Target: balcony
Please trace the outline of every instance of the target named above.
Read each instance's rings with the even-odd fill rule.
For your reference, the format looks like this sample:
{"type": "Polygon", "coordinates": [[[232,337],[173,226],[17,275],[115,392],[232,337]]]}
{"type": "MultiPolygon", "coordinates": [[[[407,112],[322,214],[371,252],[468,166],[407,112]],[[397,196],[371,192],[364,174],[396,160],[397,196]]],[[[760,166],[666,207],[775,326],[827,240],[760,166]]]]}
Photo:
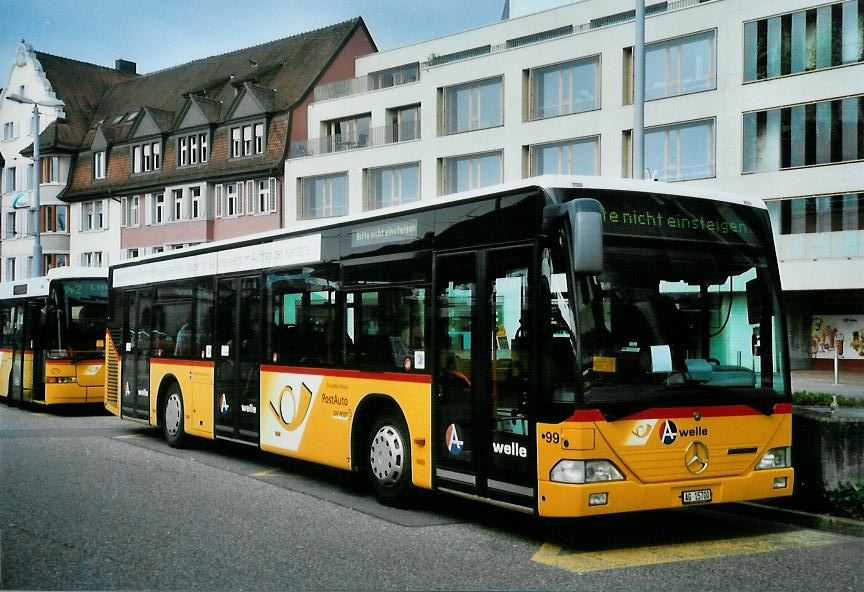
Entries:
{"type": "Polygon", "coordinates": [[[420,120],[377,127],[350,134],[339,134],[293,142],[290,147],[290,158],[294,159],[373,147],[420,139],[420,120]]]}
{"type": "Polygon", "coordinates": [[[370,73],[365,76],[323,84],[316,86],[313,92],[313,102],[318,102],[365,93],[419,81],[420,75],[418,62],[370,73]]]}

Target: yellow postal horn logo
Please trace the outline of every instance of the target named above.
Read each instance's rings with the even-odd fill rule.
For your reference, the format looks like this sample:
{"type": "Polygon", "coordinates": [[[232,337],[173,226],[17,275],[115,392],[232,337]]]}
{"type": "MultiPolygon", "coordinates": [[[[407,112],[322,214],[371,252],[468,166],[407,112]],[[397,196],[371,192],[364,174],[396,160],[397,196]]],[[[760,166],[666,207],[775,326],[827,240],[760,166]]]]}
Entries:
{"type": "Polygon", "coordinates": [[[286,431],[292,431],[296,429],[301,425],[307,414],[311,403],[312,393],[305,383],[301,383],[299,396],[296,394],[291,386],[285,386],[282,390],[278,398],[278,408],[271,399],[270,406],[277,420],[286,431]]]}

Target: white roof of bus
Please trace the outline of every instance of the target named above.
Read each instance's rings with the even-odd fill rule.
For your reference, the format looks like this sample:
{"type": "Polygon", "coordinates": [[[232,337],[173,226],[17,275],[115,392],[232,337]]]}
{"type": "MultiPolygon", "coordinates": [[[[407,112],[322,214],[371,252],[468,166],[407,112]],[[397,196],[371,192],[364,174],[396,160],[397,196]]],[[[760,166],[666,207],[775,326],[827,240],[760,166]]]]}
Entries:
{"type": "Polygon", "coordinates": [[[0,283],[0,299],[15,298],[26,296],[39,296],[48,294],[50,282],[59,279],[74,279],[107,278],[107,269],[103,268],[73,267],[60,267],[49,270],[47,275],[18,281],[11,281],[0,283]],[[14,294],[14,287],[27,285],[26,294],[14,294]]]}
{"type": "MultiPolygon", "coordinates": [[[[338,224],[349,223],[384,215],[397,215],[430,206],[435,206],[534,186],[569,189],[574,188],[647,192],[698,198],[731,203],[766,209],[764,202],[760,199],[711,189],[692,184],[668,183],[657,181],[594,176],[560,175],[544,175],[453,194],[434,199],[410,203],[346,216],[300,221],[290,227],[195,245],[181,250],[183,254],[242,242],[316,230],[338,224]]],[[[121,261],[118,265],[134,263],[156,259],[176,252],[157,253],[134,259],[121,261]]]]}

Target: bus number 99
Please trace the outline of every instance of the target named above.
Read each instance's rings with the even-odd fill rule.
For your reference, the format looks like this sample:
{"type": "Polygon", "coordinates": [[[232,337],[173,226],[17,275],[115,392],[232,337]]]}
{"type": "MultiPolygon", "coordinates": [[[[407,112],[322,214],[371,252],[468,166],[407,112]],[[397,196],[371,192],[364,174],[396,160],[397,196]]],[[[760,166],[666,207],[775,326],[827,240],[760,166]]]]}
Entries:
{"type": "Polygon", "coordinates": [[[556,432],[551,432],[547,431],[541,435],[541,438],[548,443],[554,444],[558,444],[560,441],[560,434],[556,432]]]}

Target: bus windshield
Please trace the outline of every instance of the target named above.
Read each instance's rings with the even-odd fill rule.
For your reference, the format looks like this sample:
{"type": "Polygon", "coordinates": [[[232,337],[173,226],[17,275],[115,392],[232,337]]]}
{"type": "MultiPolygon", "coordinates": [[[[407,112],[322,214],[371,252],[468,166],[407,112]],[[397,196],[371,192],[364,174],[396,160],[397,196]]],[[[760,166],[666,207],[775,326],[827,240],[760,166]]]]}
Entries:
{"type": "MultiPolygon", "coordinates": [[[[561,339],[571,342],[570,350],[577,355],[572,384],[549,384],[553,399],[571,397],[612,416],[622,416],[648,407],[690,404],[748,404],[769,412],[777,401],[785,397],[781,340],[785,338],[780,313],[776,267],[771,264],[774,249],[762,243],[766,222],[755,208],[676,196],[674,204],[667,196],[642,195],[635,202],[632,195],[625,209],[620,195],[598,196],[604,207],[604,269],[598,277],[578,276],[574,298],[569,298],[563,253],[548,256],[553,273],[550,279],[550,351],[562,352],[561,339]],[[669,227],[673,223],[690,226],[686,228],[669,227]]],[[[554,365],[567,364],[560,356],[554,365]]]]}
{"type": "Polygon", "coordinates": [[[93,352],[101,349],[96,343],[104,339],[107,308],[107,281],[103,279],[78,279],[63,281],[59,292],[62,293],[62,306],[58,307],[62,313],[58,317],[59,346],[71,354],[93,352]]]}

